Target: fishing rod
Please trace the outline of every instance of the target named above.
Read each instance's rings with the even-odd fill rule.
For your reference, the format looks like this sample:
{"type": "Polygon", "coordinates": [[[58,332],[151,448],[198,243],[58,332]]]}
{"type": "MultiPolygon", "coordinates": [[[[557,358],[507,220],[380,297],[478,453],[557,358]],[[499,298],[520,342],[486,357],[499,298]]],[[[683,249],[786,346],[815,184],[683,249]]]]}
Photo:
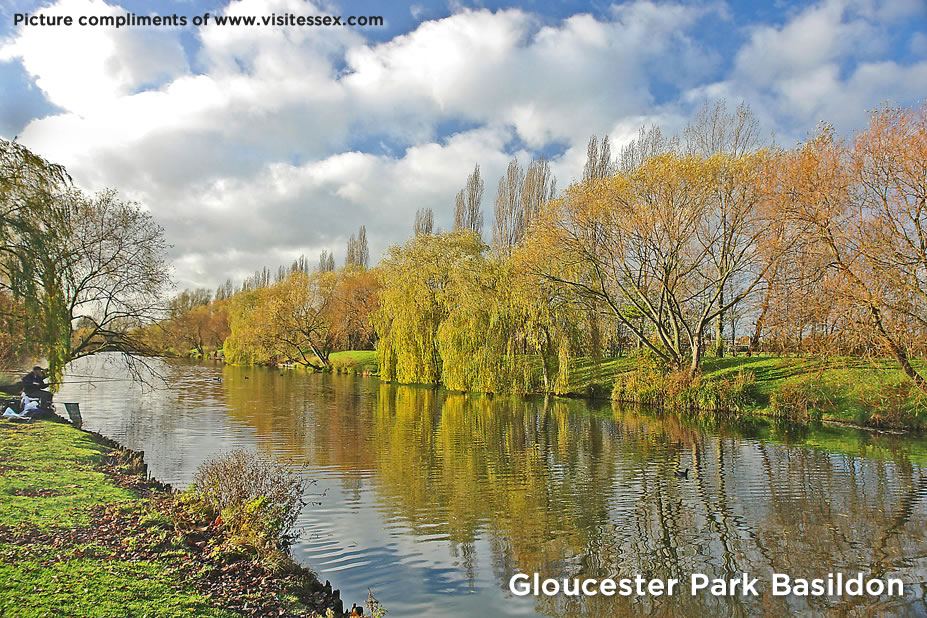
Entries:
{"type": "Polygon", "coordinates": [[[48,382],[47,385],[74,384],[89,384],[113,382],[120,382],[135,381],[130,378],[98,378],[91,380],[66,380],[54,382],[48,382]]]}

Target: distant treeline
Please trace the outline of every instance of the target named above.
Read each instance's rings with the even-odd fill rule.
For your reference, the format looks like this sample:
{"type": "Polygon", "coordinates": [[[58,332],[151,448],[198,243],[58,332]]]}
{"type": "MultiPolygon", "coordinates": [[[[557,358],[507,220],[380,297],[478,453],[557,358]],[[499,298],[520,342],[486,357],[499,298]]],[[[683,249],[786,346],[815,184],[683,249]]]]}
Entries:
{"type": "Polygon", "coordinates": [[[417,211],[408,242],[391,247],[378,265],[369,267],[364,228],[351,240],[347,265],[337,270],[328,252],[312,267],[304,257],[276,274],[264,269],[236,290],[229,281],[213,295],[186,292],[172,306],[170,347],[205,351],[221,348],[231,362],[294,362],[323,368],[331,351],[377,346],[382,380],[443,385],[453,389],[499,392],[557,392],[568,382],[572,359],[644,351],[668,370],[697,376],[704,356],[760,352],[891,356],[921,389],[925,384],[909,360],[927,353],[927,110],[884,107],[871,113],[868,128],[847,140],[824,124],[791,149],[765,140],[755,117],[745,104],[730,112],[723,102],[705,106],[678,136],[665,135],[658,126],[645,128],[613,157],[608,139],[591,138],[582,178],[558,194],[547,160],[534,160],[525,167],[513,160],[499,181],[488,231],[483,226],[484,181],[478,164],[454,200],[454,230],[436,231],[431,209],[417,211]]]}

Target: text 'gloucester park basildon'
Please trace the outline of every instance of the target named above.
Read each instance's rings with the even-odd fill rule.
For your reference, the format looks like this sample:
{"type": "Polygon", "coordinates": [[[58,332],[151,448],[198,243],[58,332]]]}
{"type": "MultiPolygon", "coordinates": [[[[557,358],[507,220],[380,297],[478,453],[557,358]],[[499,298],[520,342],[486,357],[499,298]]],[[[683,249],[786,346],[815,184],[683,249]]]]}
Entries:
{"type": "Polygon", "coordinates": [[[849,576],[842,573],[828,573],[826,577],[809,579],[792,577],[786,574],[772,573],[770,581],[764,582],[745,573],[735,578],[711,578],[705,574],[695,573],[690,576],[687,587],[680,585],[680,578],[648,579],[638,575],[627,578],[582,579],[578,578],[543,579],[536,573],[531,575],[521,573],[511,576],[509,587],[512,594],[518,596],[554,596],[562,593],[568,596],[646,596],[671,596],[677,594],[709,594],[715,596],[758,596],[766,590],[774,596],[792,595],[797,596],[904,596],[903,581],[896,578],[868,578],[861,572],[849,576]]]}

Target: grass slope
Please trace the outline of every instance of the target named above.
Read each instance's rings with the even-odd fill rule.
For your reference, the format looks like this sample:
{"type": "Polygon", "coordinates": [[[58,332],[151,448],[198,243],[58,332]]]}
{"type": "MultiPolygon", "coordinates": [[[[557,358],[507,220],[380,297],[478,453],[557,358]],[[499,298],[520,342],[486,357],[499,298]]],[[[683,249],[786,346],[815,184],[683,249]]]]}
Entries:
{"type": "Polygon", "coordinates": [[[220,557],[214,550],[226,536],[219,522],[183,507],[182,500],[146,478],[139,454],[109,447],[104,439],[57,421],[37,421],[26,425],[0,420],[0,616],[268,616],[317,616],[337,603],[330,588],[325,588],[311,572],[295,565],[274,570],[249,557],[220,557]]]}
{"type": "Polygon", "coordinates": [[[379,370],[377,351],[355,350],[353,351],[345,351],[332,353],[329,357],[329,361],[333,372],[340,373],[348,373],[370,375],[377,374],[379,370]]]}
{"type": "MultiPolygon", "coordinates": [[[[913,387],[909,378],[889,359],[879,359],[752,356],[739,356],[719,359],[709,358],[703,362],[703,379],[711,381],[728,378],[741,371],[750,371],[756,376],[755,401],[746,411],[756,414],[787,417],[797,420],[831,420],[862,425],[927,429],[927,398],[913,387]],[[782,403],[789,398],[804,398],[811,406],[811,416],[791,414],[782,403]]],[[[597,369],[589,357],[574,360],[568,394],[583,396],[592,392],[609,393],[616,377],[635,368],[634,357],[604,359],[597,369]]],[[[917,368],[924,371],[927,367],[921,362],[917,368]]]]}
{"type": "Polygon", "coordinates": [[[143,509],[146,500],[119,486],[97,469],[110,449],[94,441],[92,436],[62,423],[37,421],[28,425],[2,421],[0,427],[0,523],[0,615],[19,616],[50,616],[67,615],[90,616],[232,616],[238,614],[213,607],[208,598],[195,592],[167,562],[114,559],[112,550],[94,541],[68,543],[70,534],[97,523],[90,519],[93,507],[116,504],[125,509],[143,509]]]}

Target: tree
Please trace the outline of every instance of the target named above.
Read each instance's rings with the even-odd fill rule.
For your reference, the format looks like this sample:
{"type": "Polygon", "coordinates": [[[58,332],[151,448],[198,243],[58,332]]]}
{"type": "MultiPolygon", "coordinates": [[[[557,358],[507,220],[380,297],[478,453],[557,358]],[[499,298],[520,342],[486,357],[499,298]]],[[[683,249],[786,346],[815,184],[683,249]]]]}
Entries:
{"type": "Polygon", "coordinates": [[[415,236],[431,234],[433,233],[434,221],[433,211],[429,208],[418,209],[416,213],[413,228],[413,235],[415,236]]]}
{"type": "Polygon", "coordinates": [[[391,247],[378,268],[378,278],[381,286],[379,308],[374,321],[379,340],[378,353],[382,380],[421,384],[440,384],[443,365],[439,349],[438,329],[448,315],[449,303],[446,293],[458,265],[474,264],[485,248],[478,236],[470,230],[455,233],[414,237],[404,245],[391,247]]]}
{"type": "Polygon", "coordinates": [[[367,268],[369,260],[369,253],[366,235],[366,228],[362,225],[359,229],[356,237],[352,234],[348,241],[345,266],[367,268]]]}
{"type": "Polygon", "coordinates": [[[676,136],[669,137],[664,135],[660,127],[653,125],[648,129],[641,127],[637,138],[622,147],[617,160],[616,170],[625,173],[630,173],[642,165],[648,160],[654,157],[679,151],[679,140],[676,136]]]}
{"type": "Polygon", "coordinates": [[[62,197],[71,189],[71,180],[62,166],[50,163],[18,143],[0,139],[0,292],[5,297],[1,308],[4,322],[8,324],[9,343],[4,355],[12,355],[14,347],[22,352],[39,349],[46,354],[56,373],[64,363],[69,342],[61,343],[65,328],[60,324],[65,307],[63,298],[58,292],[59,283],[52,273],[45,273],[43,267],[49,265],[41,245],[59,246],[67,236],[70,214],[67,203],[62,197]],[[43,307],[58,319],[49,324],[43,321],[43,307]],[[37,327],[28,329],[14,328],[14,324],[20,321],[37,327]]]}
{"type": "Polygon", "coordinates": [[[164,326],[170,341],[163,346],[186,350],[192,348],[201,356],[205,356],[208,348],[219,349],[230,333],[226,305],[222,300],[212,301],[211,294],[208,290],[200,288],[195,290],[185,290],[173,298],[168,305],[169,317],[164,326]]]}
{"type": "Polygon", "coordinates": [[[334,256],[326,250],[323,250],[320,255],[319,262],[317,269],[320,272],[333,272],[335,269],[334,256]]]}
{"type": "Polygon", "coordinates": [[[367,350],[374,349],[376,341],[376,333],[373,322],[373,317],[379,307],[379,284],[374,270],[346,269],[339,274],[333,293],[330,311],[332,327],[336,334],[336,348],[342,350],[367,350]]]}
{"type": "Polygon", "coordinates": [[[455,206],[454,231],[470,230],[480,237],[482,233],[483,219],[481,205],[484,189],[484,183],[480,174],[480,166],[476,164],[473,171],[468,177],[464,188],[457,194],[455,206]]]}
{"type": "Polygon", "coordinates": [[[572,186],[564,197],[551,203],[532,240],[540,251],[549,251],[545,259],[539,260],[541,276],[570,289],[581,297],[604,304],[617,320],[637,336],[654,354],[681,370],[687,366],[690,373],[698,372],[704,348],[704,331],[707,323],[751,293],[765,272],[756,257],[765,243],[784,243],[767,235],[773,219],[757,189],[766,166],[765,153],[740,157],[721,155],[709,158],[668,154],[649,158],[631,172],[572,186]],[[720,179],[733,183],[740,198],[725,212],[712,194],[720,179]],[[718,260],[726,260],[727,268],[720,273],[715,266],[718,260]],[[730,219],[726,229],[717,223],[723,215],[730,219]],[[727,298],[720,300],[726,286],[732,290],[727,298]]]}
{"type": "MultiPolygon", "coordinates": [[[[686,153],[709,157],[719,154],[725,154],[738,157],[757,151],[759,144],[759,123],[749,106],[742,102],[734,112],[728,113],[725,100],[721,99],[711,106],[707,102],[684,131],[686,153]]],[[[719,225],[723,234],[727,234],[728,212],[738,209],[738,205],[731,203],[743,195],[732,180],[721,177],[714,184],[714,197],[718,203],[719,225]]],[[[725,311],[719,314],[715,320],[714,347],[716,356],[721,357],[724,353],[724,332],[725,311]]],[[[727,254],[716,256],[715,266],[719,273],[724,272],[729,266],[726,262],[727,254]]],[[[725,290],[722,289],[719,301],[723,305],[725,290]]],[[[726,168],[722,167],[718,171],[723,175],[726,168]]],[[[775,268],[767,272],[776,273],[775,268]]]]}
{"type": "Polygon", "coordinates": [[[40,326],[33,332],[54,376],[58,377],[66,364],[75,358],[104,351],[118,351],[130,356],[147,352],[143,343],[132,334],[137,328],[156,319],[162,309],[157,302],[168,280],[163,231],[138,205],[122,201],[113,190],[89,197],[72,188],[64,168],[51,164],[16,143],[0,140],[0,286],[23,306],[27,320],[40,326]]]}
{"type": "Polygon", "coordinates": [[[275,355],[304,366],[320,369],[328,366],[328,359],[334,347],[337,336],[331,318],[331,308],[337,275],[331,272],[306,274],[297,272],[292,274],[283,281],[263,290],[254,309],[254,327],[264,349],[273,351],[275,355]]]}
{"type": "Polygon", "coordinates": [[[697,114],[694,120],[688,124],[684,131],[685,151],[689,154],[708,156],[724,153],[737,157],[754,152],[760,147],[760,139],[759,122],[750,108],[745,102],[741,102],[735,110],[729,114],[725,99],[721,99],[710,105],[706,102],[697,114]]]}
{"type": "Polygon", "coordinates": [[[66,312],[64,316],[66,339],[72,343],[66,354],[66,362],[79,357],[106,351],[115,351],[130,355],[149,352],[135,337],[133,331],[141,326],[154,322],[163,311],[160,299],[169,281],[168,269],[165,257],[166,249],[162,228],[155,223],[150,215],[136,204],[122,201],[114,191],[105,191],[92,198],[79,198],[72,206],[72,238],[56,257],[58,275],[61,281],[60,293],[65,301],[66,312]],[[72,324],[81,319],[86,326],[78,339],[71,338],[72,324]]]}
{"type": "Polygon", "coordinates": [[[828,126],[790,155],[788,163],[777,176],[780,182],[779,195],[790,217],[811,230],[818,249],[827,257],[826,266],[840,276],[823,302],[845,301],[849,310],[857,310],[867,332],[886,349],[919,389],[927,392],[927,383],[910,362],[909,345],[927,325],[927,191],[927,106],[916,109],[883,108],[872,113],[868,129],[856,137],[851,146],[836,138],[828,126]]]}
{"type": "Polygon", "coordinates": [[[493,247],[499,255],[508,255],[524,235],[522,213],[520,208],[522,184],[524,180],[524,172],[518,164],[517,159],[513,159],[507,167],[505,175],[499,181],[494,206],[493,247]]]}
{"type": "Polygon", "coordinates": [[[515,158],[510,162],[504,175],[499,182],[494,206],[495,222],[493,238],[493,246],[498,255],[509,255],[513,249],[521,244],[530,225],[537,216],[542,206],[552,198],[555,192],[556,182],[551,173],[548,162],[544,158],[531,162],[527,171],[523,170],[515,158]]]}
{"type": "Polygon", "coordinates": [[[584,167],[583,176],[583,181],[602,178],[610,176],[615,171],[615,164],[612,159],[609,138],[607,135],[601,140],[601,146],[595,134],[588,141],[587,152],[587,159],[584,167]]]}

